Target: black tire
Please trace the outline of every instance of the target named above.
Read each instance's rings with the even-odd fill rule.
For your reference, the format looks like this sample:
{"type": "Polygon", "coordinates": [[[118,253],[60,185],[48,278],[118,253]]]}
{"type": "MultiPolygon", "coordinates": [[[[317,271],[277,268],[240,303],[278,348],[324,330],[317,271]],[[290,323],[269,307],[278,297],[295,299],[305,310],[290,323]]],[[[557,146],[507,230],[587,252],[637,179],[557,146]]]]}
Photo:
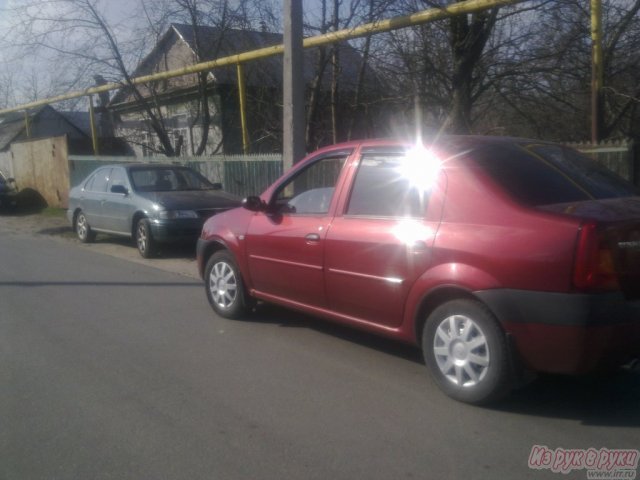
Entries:
{"type": "Polygon", "coordinates": [[[152,235],[149,220],[146,218],[142,218],[136,223],[135,236],[136,245],[140,254],[144,258],[153,258],[157,256],[157,244],[152,235]]]}
{"type": "Polygon", "coordinates": [[[480,302],[467,299],[459,299],[444,303],[435,309],[427,319],[422,338],[422,345],[425,361],[435,382],[447,395],[462,402],[474,404],[484,404],[496,401],[508,394],[512,386],[512,369],[506,337],[493,314],[480,302]]]}
{"type": "Polygon", "coordinates": [[[74,228],[78,238],[82,243],[90,243],[95,240],[96,234],[91,228],[85,215],[83,211],[79,211],[75,217],[74,228]]]}
{"type": "Polygon", "coordinates": [[[237,319],[247,315],[252,309],[253,303],[245,288],[243,280],[233,255],[224,249],[213,254],[207,263],[205,271],[205,289],[209,303],[217,314],[225,318],[237,319]]]}

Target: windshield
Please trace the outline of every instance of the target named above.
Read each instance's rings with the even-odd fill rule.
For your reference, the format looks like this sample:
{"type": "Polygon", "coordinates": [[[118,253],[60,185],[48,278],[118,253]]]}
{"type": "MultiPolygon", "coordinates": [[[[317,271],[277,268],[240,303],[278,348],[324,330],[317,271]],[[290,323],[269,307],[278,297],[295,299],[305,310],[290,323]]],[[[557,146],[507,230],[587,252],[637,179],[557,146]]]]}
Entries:
{"type": "Polygon", "coordinates": [[[557,145],[533,144],[531,145],[508,145],[493,146],[474,151],[470,155],[473,159],[487,174],[516,200],[529,206],[538,206],[589,200],[627,197],[640,195],[640,190],[590,158],[572,149],[557,145]]]}
{"type": "Polygon", "coordinates": [[[131,169],[130,175],[133,188],[138,191],[150,192],[173,191],[198,190],[205,190],[214,189],[214,187],[207,179],[197,172],[188,168],[181,167],[153,168],[140,167],[131,169]]]}

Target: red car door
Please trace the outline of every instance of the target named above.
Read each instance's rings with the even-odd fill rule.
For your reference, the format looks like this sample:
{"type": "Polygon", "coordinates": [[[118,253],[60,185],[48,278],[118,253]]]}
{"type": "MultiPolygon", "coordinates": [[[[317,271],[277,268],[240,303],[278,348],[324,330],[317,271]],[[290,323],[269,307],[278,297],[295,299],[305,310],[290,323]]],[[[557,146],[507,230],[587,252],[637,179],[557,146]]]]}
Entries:
{"type": "Polygon", "coordinates": [[[295,305],[300,304],[322,308],[327,305],[324,287],[324,254],[326,234],[331,222],[336,187],[347,155],[343,153],[338,155],[321,156],[296,172],[275,189],[266,212],[257,213],[251,220],[246,236],[246,252],[252,286],[260,296],[295,305]]]}
{"type": "Polygon", "coordinates": [[[400,164],[403,160],[402,154],[378,154],[374,153],[363,153],[344,210],[344,214],[336,216],[327,235],[325,258],[327,295],[330,309],[361,323],[371,323],[388,328],[396,328],[401,324],[407,295],[415,281],[427,268],[431,259],[431,249],[439,223],[441,205],[432,198],[432,188],[422,187],[416,178],[408,178],[400,164]]]}

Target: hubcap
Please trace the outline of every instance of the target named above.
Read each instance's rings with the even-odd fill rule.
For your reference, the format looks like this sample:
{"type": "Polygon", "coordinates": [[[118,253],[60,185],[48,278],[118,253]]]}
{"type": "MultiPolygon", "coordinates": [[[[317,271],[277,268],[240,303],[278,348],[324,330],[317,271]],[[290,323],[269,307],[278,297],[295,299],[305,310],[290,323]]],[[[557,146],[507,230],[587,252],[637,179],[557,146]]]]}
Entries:
{"type": "Polygon", "coordinates": [[[236,301],[238,287],[236,278],[233,270],[230,265],[224,262],[219,262],[214,265],[211,271],[209,279],[209,287],[212,299],[217,306],[224,309],[228,308],[236,301]]]}
{"type": "Polygon", "coordinates": [[[85,218],[82,214],[78,216],[77,223],[77,233],[80,238],[83,239],[86,237],[87,231],[87,223],[85,218]]]}
{"type": "Polygon", "coordinates": [[[479,326],[471,319],[462,315],[453,315],[443,320],[437,327],[433,345],[435,357],[438,366],[442,374],[455,385],[463,387],[473,387],[483,380],[488,371],[490,360],[489,350],[486,338],[479,326]]]}
{"type": "Polygon", "coordinates": [[[138,227],[137,243],[139,249],[142,253],[146,250],[147,240],[147,234],[146,229],[143,224],[138,227]]]}

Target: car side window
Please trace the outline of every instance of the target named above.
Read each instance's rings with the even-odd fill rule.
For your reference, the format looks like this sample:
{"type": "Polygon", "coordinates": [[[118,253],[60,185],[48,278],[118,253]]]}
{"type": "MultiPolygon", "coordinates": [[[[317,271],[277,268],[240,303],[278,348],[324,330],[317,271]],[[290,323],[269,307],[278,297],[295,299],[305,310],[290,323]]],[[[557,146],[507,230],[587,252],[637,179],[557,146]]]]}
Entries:
{"type": "Polygon", "coordinates": [[[121,185],[127,187],[128,183],[127,184],[126,176],[125,172],[123,168],[113,168],[110,175],[110,184],[109,188],[115,185],[121,185]]]}
{"type": "Polygon", "coordinates": [[[348,155],[323,158],[304,169],[277,190],[274,200],[277,211],[284,214],[324,214],[328,212],[338,178],[348,155]]]}
{"type": "Polygon", "coordinates": [[[423,191],[412,184],[412,179],[408,178],[403,172],[400,155],[387,155],[365,154],[361,160],[354,182],[346,212],[347,215],[385,217],[424,217],[429,197],[429,192],[423,191]]]}
{"type": "Polygon", "coordinates": [[[110,174],[111,168],[104,168],[97,171],[93,177],[93,178],[88,181],[84,189],[91,192],[101,193],[106,192],[110,174]]]}

